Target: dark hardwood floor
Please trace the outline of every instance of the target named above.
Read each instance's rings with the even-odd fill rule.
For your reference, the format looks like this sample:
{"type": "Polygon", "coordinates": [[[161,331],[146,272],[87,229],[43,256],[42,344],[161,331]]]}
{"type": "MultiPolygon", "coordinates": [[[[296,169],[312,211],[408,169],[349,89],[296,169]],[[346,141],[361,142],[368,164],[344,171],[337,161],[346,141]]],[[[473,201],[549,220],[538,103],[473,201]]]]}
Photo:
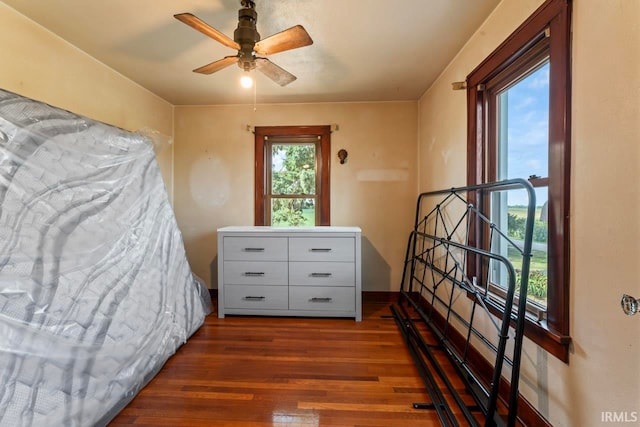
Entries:
{"type": "Polygon", "coordinates": [[[110,426],[349,426],[432,426],[440,424],[434,411],[413,409],[413,402],[429,402],[429,397],[389,309],[389,301],[365,301],[363,308],[363,322],[356,322],[352,319],[334,319],[259,317],[229,317],[219,320],[213,312],[203,326],[166,364],[160,372],[112,422],[110,426]]]}

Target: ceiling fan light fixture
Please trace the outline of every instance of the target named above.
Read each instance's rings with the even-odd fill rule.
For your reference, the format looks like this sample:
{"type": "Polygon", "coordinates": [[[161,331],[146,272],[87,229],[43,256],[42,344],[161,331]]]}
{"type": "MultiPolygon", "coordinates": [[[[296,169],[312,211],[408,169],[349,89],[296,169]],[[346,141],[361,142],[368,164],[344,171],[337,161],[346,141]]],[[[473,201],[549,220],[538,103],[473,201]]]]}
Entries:
{"type": "MultiPolygon", "coordinates": [[[[222,44],[237,51],[237,55],[228,56],[193,70],[195,72],[203,74],[212,74],[235,63],[246,71],[256,69],[273,81],[281,86],[285,86],[296,80],[295,76],[264,57],[265,56],[311,45],[313,41],[302,25],[297,25],[263,39],[262,40],[257,30],[257,14],[254,0],[240,0],[242,8],[238,11],[238,24],[232,39],[190,13],[181,13],[173,15],[176,19],[222,44]],[[256,53],[264,56],[257,58],[256,53]]],[[[253,82],[249,86],[249,80],[244,79],[247,89],[252,86],[253,82]]]]}
{"type": "Polygon", "coordinates": [[[249,73],[250,72],[245,72],[241,78],[240,83],[243,88],[248,89],[252,87],[254,83],[253,79],[249,73]]]}

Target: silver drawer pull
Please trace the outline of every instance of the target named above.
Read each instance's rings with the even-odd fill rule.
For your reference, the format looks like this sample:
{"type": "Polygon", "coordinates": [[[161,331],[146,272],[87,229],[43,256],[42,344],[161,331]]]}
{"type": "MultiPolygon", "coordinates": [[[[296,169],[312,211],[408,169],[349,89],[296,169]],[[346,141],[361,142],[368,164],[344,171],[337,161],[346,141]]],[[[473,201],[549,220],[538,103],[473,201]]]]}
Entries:
{"type": "Polygon", "coordinates": [[[248,248],[244,248],[243,251],[248,252],[264,252],[265,250],[265,248],[247,247],[248,248]]]}
{"type": "Polygon", "coordinates": [[[332,275],[332,273],[311,273],[311,277],[331,277],[332,275]]]}
{"type": "Polygon", "coordinates": [[[263,272],[245,272],[244,274],[245,276],[258,277],[263,276],[266,274],[263,272]]]}
{"type": "Polygon", "coordinates": [[[246,296],[242,299],[249,301],[261,301],[265,299],[267,297],[261,296],[246,296]]]}
{"type": "Polygon", "coordinates": [[[330,248],[311,248],[310,251],[313,252],[330,252],[333,250],[330,248]]]}
{"type": "Polygon", "coordinates": [[[314,297],[310,299],[310,302],[317,302],[322,303],[331,302],[332,300],[332,298],[328,297],[314,297]]]}

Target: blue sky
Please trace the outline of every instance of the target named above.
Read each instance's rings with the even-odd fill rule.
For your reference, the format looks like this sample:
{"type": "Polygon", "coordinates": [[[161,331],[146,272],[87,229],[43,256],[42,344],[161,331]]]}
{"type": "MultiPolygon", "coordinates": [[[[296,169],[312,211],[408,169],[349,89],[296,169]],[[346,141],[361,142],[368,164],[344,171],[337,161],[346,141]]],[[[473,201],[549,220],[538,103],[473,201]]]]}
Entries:
{"type": "MultiPolygon", "coordinates": [[[[508,124],[507,128],[508,140],[508,176],[502,178],[527,178],[531,175],[548,176],[548,116],[549,94],[549,63],[541,67],[507,91],[508,103],[508,124]]],[[[526,204],[526,195],[522,192],[514,192],[509,194],[509,205],[526,204]]],[[[547,199],[547,189],[536,189],[537,206],[541,206],[547,199]]]]}

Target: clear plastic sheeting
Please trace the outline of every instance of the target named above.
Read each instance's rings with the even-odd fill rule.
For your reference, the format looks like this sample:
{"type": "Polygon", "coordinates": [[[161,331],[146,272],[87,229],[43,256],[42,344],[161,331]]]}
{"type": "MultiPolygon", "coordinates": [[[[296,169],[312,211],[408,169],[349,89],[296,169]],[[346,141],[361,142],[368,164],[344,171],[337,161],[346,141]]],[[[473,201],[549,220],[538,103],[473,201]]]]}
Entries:
{"type": "Polygon", "coordinates": [[[0,426],[83,426],[107,424],[157,372],[167,360],[202,324],[211,304],[207,289],[193,276],[187,261],[182,240],[149,139],[0,89],[0,426]]]}
{"type": "Polygon", "coordinates": [[[158,153],[162,151],[166,148],[170,147],[173,142],[173,140],[170,136],[163,134],[159,131],[148,127],[144,127],[136,131],[135,133],[148,138],[153,144],[155,152],[158,153]]]}

